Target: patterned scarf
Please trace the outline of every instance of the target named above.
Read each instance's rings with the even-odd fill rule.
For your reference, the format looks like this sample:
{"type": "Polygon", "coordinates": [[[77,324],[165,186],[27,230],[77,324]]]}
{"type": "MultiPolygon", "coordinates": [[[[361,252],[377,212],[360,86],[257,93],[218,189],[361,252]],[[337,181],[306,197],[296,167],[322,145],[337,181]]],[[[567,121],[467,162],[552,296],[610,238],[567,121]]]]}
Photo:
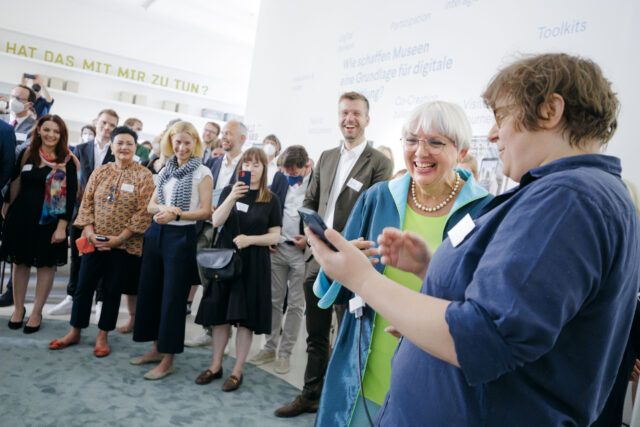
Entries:
{"type": "Polygon", "coordinates": [[[202,158],[198,157],[192,157],[184,166],[178,166],[177,158],[173,155],[167,162],[159,175],[159,180],[157,188],[157,196],[158,200],[161,205],[167,205],[165,198],[163,189],[165,184],[172,178],[176,178],[177,182],[172,191],[170,205],[178,207],[184,211],[189,211],[191,202],[193,177],[194,172],[202,163],[202,158]]]}
{"type": "Polygon", "coordinates": [[[66,164],[71,158],[71,154],[68,150],[63,163],[55,163],[55,157],[49,157],[41,148],[39,154],[43,163],[51,168],[51,172],[47,176],[45,180],[45,189],[43,206],[39,224],[43,225],[51,223],[59,219],[57,218],[66,212],[67,190],[66,164]]]}

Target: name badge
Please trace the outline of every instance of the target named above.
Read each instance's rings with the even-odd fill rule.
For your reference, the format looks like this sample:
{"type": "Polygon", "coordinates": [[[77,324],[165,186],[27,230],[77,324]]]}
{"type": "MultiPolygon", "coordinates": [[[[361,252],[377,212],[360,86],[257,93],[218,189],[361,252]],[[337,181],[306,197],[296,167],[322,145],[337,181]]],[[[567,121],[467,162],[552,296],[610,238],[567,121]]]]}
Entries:
{"type": "Polygon", "coordinates": [[[23,172],[31,171],[33,167],[33,165],[31,164],[25,164],[22,169],[22,173],[23,172]]]}
{"type": "Polygon", "coordinates": [[[352,178],[348,181],[347,186],[357,192],[359,192],[360,191],[363,185],[362,183],[357,180],[353,178],[352,178]]]}
{"type": "Polygon", "coordinates": [[[236,202],[236,208],[237,210],[245,213],[248,212],[249,206],[250,205],[240,202],[236,202]]]}
{"type": "Polygon", "coordinates": [[[134,185],[132,184],[127,183],[123,183],[121,187],[121,190],[125,192],[133,192],[134,190],[134,185]]]}
{"type": "Polygon", "coordinates": [[[22,142],[26,141],[28,135],[25,133],[16,132],[15,135],[16,139],[18,142],[22,142]]]}
{"type": "Polygon", "coordinates": [[[135,155],[134,154],[133,159],[134,161],[138,163],[141,163],[141,158],[139,156],[135,155]]]}
{"type": "Polygon", "coordinates": [[[468,214],[462,218],[448,233],[448,235],[453,247],[457,247],[465,238],[475,227],[475,223],[474,222],[469,214],[468,214]]]}

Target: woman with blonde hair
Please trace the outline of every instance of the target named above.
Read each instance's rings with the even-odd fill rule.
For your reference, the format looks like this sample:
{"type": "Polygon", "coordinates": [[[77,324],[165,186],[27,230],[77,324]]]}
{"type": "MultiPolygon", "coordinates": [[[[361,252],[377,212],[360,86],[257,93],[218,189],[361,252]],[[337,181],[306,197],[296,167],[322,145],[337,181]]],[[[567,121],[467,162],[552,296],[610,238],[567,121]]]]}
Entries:
{"type": "Polygon", "coordinates": [[[210,170],[202,164],[203,144],[194,126],[188,122],[181,121],[174,124],[164,135],[161,146],[162,152],[168,159],[158,178],[157,188],[148,205],[148,212],[154,216],[149,229],[145,232],[141,273],[133,337],[134,341],[154,341],[151,351],[130,361],[133,365],[160,362],[157,366],[145,374],[144,378],[150,380],[161,379],[172,373],[174,355],[183,351],[187,299],[190,288],[197,273],[196,260],[196,221],[210,218],[211,212],[212,178],[210,170]]]}
{"type": "Polygon", "coordinates": [[[261,148],[251,148],[243,153],[240,162],[242,169],[237,174],[250,172],[250,182],[248,186],[239,179],[235,184],[225,187],[220,196],[220,202],[212,217],[213,227],[222,227],[218,246],[239,249],[242,265],[242,273],[240,278],[231,282],[215,283],[208,287],[197,314],[196,322],[205,326],[213,326],[213,356],[211,366],[201,373],[196,380],[197,384],[203,385],[222,377],[222,357],[228,340],[231,325],[237,326],[236,345],[236,362],[232,372],[222,386],[222,391],[234,391],[241,385],[243,378],[243,367],[250,349],[253,334],[269,334],[271,330],[271,270],[269,246],[279,243],[282,221],[280,204],[277,198],[267,187],[267,156],[261,148]]]}

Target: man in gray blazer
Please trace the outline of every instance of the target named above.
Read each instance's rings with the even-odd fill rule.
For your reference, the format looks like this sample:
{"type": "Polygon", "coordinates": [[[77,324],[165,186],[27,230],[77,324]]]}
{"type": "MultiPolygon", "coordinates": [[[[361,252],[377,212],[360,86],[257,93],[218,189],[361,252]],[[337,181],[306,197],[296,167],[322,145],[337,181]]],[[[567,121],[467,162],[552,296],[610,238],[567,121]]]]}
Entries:
{"type": "MultiPolygon", "coordinates": [[[[341,232],[358,198],[364,191],[375,183],[390,179],[392,172],[392,163],[382,153],[375,149],[365,140],[365,129],[369,123],[369,101],[362,95],[355,92],[347,92],[339,97],[339,127],[345,139],[340,146],[323,152],[316,166],[303,203],[304,207],[317,211],[323,218],[327,226],[341,232]]],[[[332,310],[320,309],[317,305],[318,299],[314,294],[312,288],[320,267],[307,250],[304,288],[306,307],[307,349],[308,358],[302,393],[292,402],[276,410],[275,415],[279,417],[293,417],[306,412],[316,412],[330,355],[329,344],[332,310]]]]}
{"type": "Polygon", "coordinates": [[[29,145],[31,138],[31,133],[36,121],[32,115],[33,106],[36,101],[36,93],[29,87],[25,85],[18,85],[12,89],[10,101],[9,105],[10,115],[9,123],[13,126],[16,137],[16,156],[29,145]]]}

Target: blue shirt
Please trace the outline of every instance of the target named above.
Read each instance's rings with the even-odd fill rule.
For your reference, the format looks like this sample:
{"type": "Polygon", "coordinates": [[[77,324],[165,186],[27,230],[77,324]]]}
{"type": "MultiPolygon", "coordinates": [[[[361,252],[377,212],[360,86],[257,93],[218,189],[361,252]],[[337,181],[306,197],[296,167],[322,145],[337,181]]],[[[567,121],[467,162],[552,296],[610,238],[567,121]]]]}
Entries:
{"type": "Polygon", "coordinates": [[[390,392],[377,420],[381,425],[458,426],[585,426],[594,421],[604,405],[614,381],[629,332],[639,284],[639,243],[638,218],[626,189],[620,178],[620,163],[617,158],[601,155],[582,155],[558,160],[531,170],[522,178],[520,186],[497,198],[488,205],[491,210],[475,221],[476,226],[455,249],[447,238],[433,256],[421,293],[453,301],[445,313],[461,369],[429,355],[403,338],[393,360],[390,392]]]}

